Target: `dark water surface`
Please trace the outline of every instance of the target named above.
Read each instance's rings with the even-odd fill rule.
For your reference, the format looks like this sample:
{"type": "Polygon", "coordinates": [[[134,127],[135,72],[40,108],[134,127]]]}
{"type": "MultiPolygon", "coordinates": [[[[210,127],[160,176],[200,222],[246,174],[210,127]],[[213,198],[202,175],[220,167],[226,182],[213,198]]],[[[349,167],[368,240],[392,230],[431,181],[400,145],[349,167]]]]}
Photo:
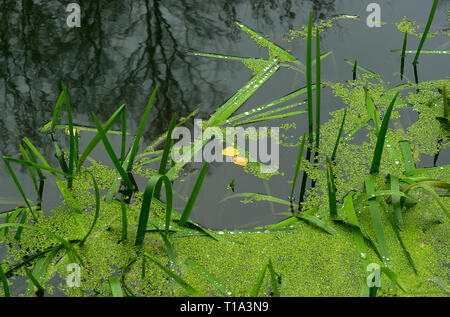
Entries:
{"type": "MultiPolygon", "coordinates": [[[[210,59],[187,55],[188,50],[242,56],[265,57],[266,53],[235,26],[234,21],[238,20],[282,46],[304,61],[306,49],[304,39],[289,43],[281,39],[290,29],[298,29],[307,22],[308,13],[314,6],[316,19],[330,18],[338,14],[359,15],[361,20],[340,20],[336,26],[322,34],[322,52],[333,50],[333,55],[324,60],[322,67],[323,80],[335,82],[351,79],[352,69],[343,59],[358,60],[359,64],[377,72],[386,82],[399,83],[400,54],[391,53],[390,49],[400,49],[403,36],[393,25],[405,16],[425,26],[432,0],[410,0],[380,1],[382,20],[388,23],[379,28],[368,28],[366,22],[368,0],[310,1],[304,0],[226,0],[78,1],[82,11],[81,27],[71,29],[66,26],[66,1],[1,0],[0,9],[0,155],[16,156],[21,138],[27,137],[45,154],[53,166],[57,166],[53,146],[48,135],[39,132],[42,126],[49,121],[63,81],[68,87],[76,124],[94,126],[90,112],[96,113],[103,122],[122,104],[127,104],[129,132],[135,133],[150,94],[157,84],[159,89],[144,136],[143,147],[167,129],[171,115],[175,112],[180,118],[199,108],[196,118],[206,119],[251,77],[251,72],[238,62],[210,59]]],[[[218,204],[230,191],[225,189],[234,177],[237,192],[267,193],[286,200],[289,194],[297,149],[281,147],[280,169],[286,176],[275,176],[268,182],[243,172],[241,167],[231,164],[217,163],[211,164],[192,215],[192,219],[210,228],[242,228],[271,223],[286,217],[283,209],[266,202],[242,204],[237,199],[218,204]]],[[[244,111],[271,101],[305,85],[305,77],[289,70],[279,70],[239,111],[244,111]]],[[[450,69],[446,55],[421,55],[420,81],[447,78],[450,69]]],[[[3,163],[0,167],[0,198],[22,200],[3,163]]],[[[179,196],[188,196],[197,175],[198,164],[186,167],[187,180],[174,186],[179,196]]],[[[432,30],[448,28],[447,11],[450,7],[450,1],[440,0],[432,30]]],[[[343,108],[343,103],[332,96],[328,87],[322,102],[322,121],[328,120],[328,112],[343,108]]],[[[307,130],[306,114],[291,119],[271,121],[273,127],[296,120],[297,129],[291,131],[296,138],[307,130]]],[[[58,205],[58,191],[55,185],[46,184],[44,209],[58,205]]],[[[424,49],[450,49],[447,35],[440,35],[426,43],[424,49]]],[[[26,169],[17,168],[17,174],[27,193],[34,193],[26,169]]],[[[98,146],[92,155],[95,159],[110,164],[103,146],[98,146]]],[[[80,149],[88,143],[93,134],[81,132],[80,149]]],[[[405,76],[413,80],[412,69],[407,61],[405,76]]],[[[408,48],[415,49],[420,40],[410,38],[408,48]]],[[[178,198],[174,205],[178,210],[184,207],[184,201],[178,198]]],[[[111,137],[113,144],[120,149],[120,137],[111,137]]],[[[427,158],[420,163],[430,167],[432,160],[427,158]]],[[[448,150],[439,160],[448,160],[448,150]]],[[[67,150],[67,138],[61,146],[67,150]]],[[[14,206],[0,205],[5,210],[14,206]]]]}

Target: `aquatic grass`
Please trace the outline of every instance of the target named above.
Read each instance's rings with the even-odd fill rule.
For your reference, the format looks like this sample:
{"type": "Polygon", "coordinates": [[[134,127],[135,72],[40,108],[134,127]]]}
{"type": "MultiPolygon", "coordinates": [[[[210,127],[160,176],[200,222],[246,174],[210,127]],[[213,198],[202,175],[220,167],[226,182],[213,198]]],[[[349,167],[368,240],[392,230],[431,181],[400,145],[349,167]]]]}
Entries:
{"type": "Polygon", "coordinates": [[[365,104],[368,114],[369,118],[374,122],[377,136],[378,135],[381,127],[381,123],[380,119],[379,114],[372,99],[369,91],[367,87],[362,87],[364,88],[365,96],[365,104]]]}
{"type": "Polygon", "coordinates": [[[399,93],[397,92],[394,97],[386,112],[379,131],[376,145],[374,153],[370,170],[370,174],[378,174],[380,169],[381,157],[383,152],[385,139],[392,111],[399,93]]]}
{"type": "Polygon", "coordinates": [[[165,187],[166,195],[167,202],[165,208],[166,208],[165,213],[166,217],[165,222],[165,230],[164,232],[167,237],[169,231],[172,208],[172,188],[171,183],[169,179],[166,175],[161,175],[157,174],[153,176],[148,181],[144,192],[141,210],[140,212],[138,226],[136,234],[135,246],[142,246],[147,227],[151,205],[153,198],[155,189],[158,184],[163,183],[165,187]]]}
{"type": "Polygon", "coordinates": [[[374,183],[372,179],[367,179],[365,183],[366,192],[369,197],[369,209],[373,227],[375,231],[378,244],[380,252],[384,265],[387,265],[389,260],[389,254],[386,239],[380,214],[380,208],[376,199],[375,192],[375,187],[374,183]]]}
{"type": "Polygon", "coordinates": [[[357,78],[357,71],[358,67],[357,69],[358,63],[357,65],[357,61],[355,58],[355,60],[352,73],[353,73],[353,78],[352,78],[354,82],[357,78]]]}
{"type": "Polygon", "coordinates": [[[32,209],[28,199],[25,194],[22,187],[21,187],[20,183],[17,178],[8,161],[9,160],[4,158],[6,157],[3,157],[4,161],[5,164],[9,173],[20,193],[32,215],[34,220],[37,221],[37,219],[36,215],[32,209]]]}
{"type": "Polygon", "coordinates": [[[126,142],[127,132],[126,134],[127,128],[126,109],[125,107],[122,113],[121,124],[121,151],[120,162],[123,164],[124,161],[126,156],[126,142]]]}
{"type": "MultiPolygon", "coordinates": [[[[32,182],[35,188],[38,200],[39,200],[39,189],[37,183],[36,176],[33,168],[29,166],[28,169],[32,182]]],[[[19,149],[21,153],[22,157],[24,161],[31,161],[27,153],[21,144],[19,144],[19,149]]]]}
{"type": "Polygon", "coordinates": [[[399,144],[402,154],[405,166],[405,172],[408,173],[411,171],[416,169],[416,168],[412,154],[411,149],[410,143],[407,141],[400,141],[399,144]]]}
{"type": "Polygon", "coordinates": [[[299,171],[301,167],[303,158],[304,148],[306,137],[306,133],[304,133],[299,149],[297,157],[295,169],[292,184],[290,196],[290,197],[291,202],[293,199],[293,195],[298,177],[299,171]]]}
{"type": "MultiPolygon", "coordinates": [[[[19,224],[23,224],[26,223],[27,217],[27,211],[26,209],[22,209],[21,216],[21,220],[20,218],[19,224]]],[[[19,241],[21,239],[21,235],[23,231],[23,227],[18,227],[14,236],[14,239],[19,241]]]]}
{"type": "Polygon", "coordinates": [[[184,289],[190,294],[193,296],[199,297],[200,296],[204,296],[204,294],[203,294],[189,284],[183,279],[178,275],[173,272],[167,268],[162,264],[155,258],[143,251],[143,255],[159,267],[164,273],[170,277],[179,285],[184,289]]]}
{"type": "Polygon", "coordinates": [[[260,71],[252,77],[248,83],[244,86],[234,95],[226,102],[213,114],[211,116],[207,123],[208,126],[214,126],[223,125],[226,121],[236,110],[240,108],[245,101],[249,98],[279,69],[279,65],[280,61],[278,58],[273,59],[268,66],[260,71]]]}
{"type": "Polygon", "coordinates": [[[81,248],[82,247],[94,228],[97,222],[99,216],[100,206],[100,198],[99,189],[97,183],[93,174],[88,171],[87,172],[91,177],[93,182],[95,198],[95,211],[93,220],[91,225],[88,231],[85,235],[83,239],[82,239],[79,244],[81,248]]]}
{"type": "Polygon", "coordinates": [[[237,198],[245,198],[254,200],[259,201],[267,201],[284,205],[290,206],[291,204],[290,202],[273,196],[263,194],[253,193],[238,193],[226,197],[221,201],[218,203],[222,203],[230,199],[237,198]]]}
{"type": "MultiPolygon", "coordinates": [[[[402,215],[401,200],[399,195],[392,195],[392,201],[393,209],[397,225],[401,228],[404,226],[403,218],[402,215]]],[[[394,175],[390,175],[391,190],[396,191],[400,191],[400,185],[398,177],[394,175]]]]}
{"type": "Polygon", "coordinates": [[[414,73],[415,79],[415,83],[418,84],[419,83],[417,66],[419,57],[421,53],[422,48],[428,35],[430,28],[434,18],[438,3],[438,0],[434,0],[433,3],[428,19],[427,24],[424,31],[415,56],[413,63],[412,62],[414,73]]]}
{"type": "Polygon", "coordinates": [[[336,156],[343,130],[347,114],[347,107],[344,111],[343,119],[342,120],[338,134],[333,150],[331,157],[331,160],[334,164],[336,157],[336,156]]]}
{"type": "Polygon", "coordinates": [[[270,276],[271,281],[272,291],[274,297],[280,297],[280,294],[278,284],[278,280],[275,273],[271,259],[269,259],[268,268],[268,269],[270,276]]]}
{"type": "Polygon", "coordinates": [[[330,216],[332,217],[336,217],[337,215],[336,192],[336,188],[334,180],[335,175],[334,174],[332,164],[330,159],[327,155],[326,160],[327,181],[328,195],[329,204],[330,216]]]}
{"type": "MultiPolygon", "coordinates": [[[[166,168],[168,163],[169,155],[173,145],[172,132],[175,127],[176,123],[176,114],[174,113],[171,118],[171,120],[169,124],[168,133],[165,144],[164,145],[164,149],[162,155],[158,173],[161,175],[165,175],[166,173],[166,168]]],[[[155,189],[154,196],[158,199],[160,198],[161,184],[162,183],[158,184],[157,185],[155,189]]]]}
{"type": "MultiPolygon", "coordinates": [[[[229,118],[227,123],[231,123],[244,117],[249,116],[272,107],[288,101],[292,99],[307,93],[307,87],[303,87],[288,94],[283,97],[279,98],[268,103],[252,109],[243,113],[233,116],[229,118]]],[[[276,112],[281,111],[283,111],[279,109],[287,109],[289,108],[282,107],[275,110],[272,110],[276,112]]],[[[303,102],[299,103],[298,104],[298,105],[302,105],[305,103],[303,102]]],[[[322,82],[321,87],[325,86],[322,82]]],[[[316,85],[315,86],[314,84],[313,89],[315,89],[316,85]]]]}
{"type": "MultiPolygon", "coordinates": [[[[369,74],[375,78],[380,78],[380,76],[374,72],[356,63],[356,69],[364,72],[369,74]]],[[[344,59],[345,62],[350,65],[354,67],[355,67],[355,62],[353,62],[347,59],[344,59]]]]}
{"type": "Polygon", "coordinates": [[[268,264],[265,264],[259,273],[256,280],[255,284],[252,289],[250,293],[250,297],[258,297],[262,284],[268,268],[268,264]]]}
{"type": "MultiPolygon", "coordinates": [[[[421,49],[420,54],[430,54],[439,55],[450,54],[450,51],[446,50],[422,50],[421,49]]],[[[406,50],[405,49],[404,54],[417,54],[417,50],[406,50]]],[[[393,52],[397,53],[402,52],[403,54],[403,49],[401,50],[395,49],[397,50],[391,50],[391,52],[393,52]]]]}
{"type": "MultiPolygon", "coordinates": [[[[433,188],[434,187],[450,188],[450,183],[442,182],[431,182],[425,181],[423,182],[418,182],[410,185],[403,189],[401,190],[405,193],[407,193],[411,190],[415,188],[421,188],[425,190],[431,194],[431,195],[438,204],[444,213],[447,218],[450,219],[450,211],[447,207],[442,201],[439,196],[433,188]]],[[[438,219],[440,219],[439,215],[433,210],[434,213],[438,219]]]]}
{"type": "Polygon", "coordinates": [[[122,226],[122,236],[121,241],[126,241],[128,238],[128,227],[127,210],[127,206],[124,202],[123,197],[122,195],[121,204],[121,214],[122,220],[121,218],[122,226]]]}
{"type": "MultiPolygon", "coordinates": [[[[240,121],[234,124],[234,126],[236,126],[257,122],[265,121],[285,118],[305,113],[306,111],[294,111],[288,113],[272,116],[262,116],[267,113],[262,114],[258,117],[252,118],[250,118],[246,120],[240,121]]],[[[290,107],[293,106],[297,106],[302,104],[304,103],[297,103],[299,104],[290,105],[290,107]]],[[[281,111],[283,110],[278,110],[281,111]]]]}
{"type": "Polygon", "coordinates": [[[201,276],[203,277],[215,287],[222,295],[227,296],[233,296],[233,294],[231,290],[224,284],[212,274],[209,272],[202,266],[190,258],[188,258],[185,262],[185,264],[201,276]]]}
{"type": "Polygon", "coordinates": [[[437,7],[439,1],[438,0],[434,0],[433,3],[428,19],[424,32],[423,31],[422,37],[417,50],[413,63],[414,67],[418,64],[418,60],[421,53],[422,48],[428,35],[431,25],[433,21],[434,17],[437,7]]]}
{"type": "MultiPolygon", "coordinates": [[[[308,113],[308,144],[306,156],[306,161],[310,162],[311,158],[311,152],[314,139],[313,132],[313,113],[312,90],[312,32],[312,25],[313,11],[311,11],[309,15],[308,28],[306,62],[307,70],[306,79],[307,83],[308,113]]],[[[307,174],[304,170],[303,174],[299,197],[298,209],[300,212],[302,207],[301,205],[304,199],[305,189],[306,191],[307,174]]]]}
{"type": "MultiPolygon", "coordinates": [[[[127,173],[131,172],[133,166],[134,160],[136,156],[140,142],[146,123],[148,119],[149,115],[158,87],[156,87],[153,91],[153,92],[149,100],[146,108],[140,122],[137,133],[134,140],[133,145],[130,151],[130,154],[128,159],[128,163],[126,169],[125,169],[127,173]]],[[[123,110],[126,111],[126,109],[123,110]]]]}
{"type": "MultiPolygon", "coordinates": [[[[316,28],[316,58],[317,62],[316,69],[316,88],[315,111],[315,145],[314,160],[314,164],[317,165],[318,163],[320,143],[320,122],[321,114],[320,116],[321,106],[321,65],[319,55],[320,57],[320,35],[319,28],[316,28]]],[[[315,188],[315,180],[312,180],[312,184],[311,187],[315,188]]]]}
{"type": "Polygon", "coordinates": [[[54,109],[50,126],[50,129],[51,133],[54,133],[55,128],[58,122],[60,114],[65,98],[65,91],[63,90],[60,94],[58,98],[54,109]]]}
{"type": "Polygon", "coordinates": [[[128,188],[128,189],[133,190],[134,188],[133,184],[127,173],[120,163],[102,127],[97,117],[93,112],[92,114],[93,118],[99,134],[101,139],[110,158],[125,184],[128,188]]]}
{"type": "Polygon", "coordinates": [[[248,34],[249,34],[252,39],[253,40],[259,45],[263,47],[267,47],[272,54],[281,58],[284,60],[294,62],[298,60],[292,55],[285,50],[278,46],[274,44],[248,27],[237,21],[236,22],[237,26],[248,34]]]}
{"type": "Polygon", "coordinates": [[[39,297],[43,297],[44,295],[44,289],[42,286],[36,278],[30,271],[26,266],[24,266],[24,270],[30,281],[37,289],[36,295],[39,297]]]}
{"type": "Polygon", "coordinates": [[[408,261],[408,262],[416,275],[418,274],[418,272],[414,261],[410,253],[407,249],[405,244],[402,238],[400,233],[400,229],[398,225],[393,219],[393,217],[389,217],[390,222],[393,230],[402,249],[404,254],[408,261]]]}
{"type": "Polygon", "coordinates": [[[9,297],[11,296],[9,288],[8,281],[6,277],[2,267],[3,265],[4,264],[0,263],[0,281],[2,284],[4,295],[4,297],[9,297]]]}
{"type": "Polygon", "coordinates": [[[404,292],[406,293],[407,292],[403,284],[403,283],[397,274],[386,266],[382,266],[381,268],[381,272],[383,273],[393,282],[404,292]]]}
{"type": "Polygon", "coordinates": [[[70,98],[67,89],[66,85],[62,84],[63,90],[65,97],[65,102],[68,120],[69,132],[70,139],[69,142],[69,159],[68,174],[69,176],[67,180],[67,188],[70,189],[72,188],[74,169],[76,162],[75,144],[75,140],[73,124],[71,107],[70,102],[70,98]]]}
{"type": "Polygon", "coordinates": [[[180,219],[178,223],[181,226],[185,226],[190,216],[191,212],[201,188],[205,176],[207,171],[208,165],[208,163],[204,163],[197,179],[194,185],[193,189],[184,209],[180,219]]]}
{"type": "Polygon", "coordinates": [[[362,283],[361,296],[368,297],[370,292],[369,288],[366,282],[368,275],[367,267],[371,262],[369,259],[367,246],[365,242],[365,238],[361,230],[360,225],[355,210],[353,202],[354,190],[344,197],[343,210],[350,225],[350,228],[356,248],[359,253],[365,275],[362,283]]]}
{"type": "Polygon", "coordinates": [[[408,34],[406,31],[404,35],[402,50],[401,51],[401,64],[400,75],[400,79],[403,80],[404,70],[405,60],[406,56],[407,38],[408,34]]]}
{"type": "MultiPolygon", "coordinates": [[[[92,151],[102,139],[99,133],[98,134],[98,129],[96,128],[97,133],[91,140],[85,148],[80,157],[78,161],[78,169],[80,169],[82,165],[92,151]]],[[[125,105],[123,105],[118,108],[102,127],[103,130],[106,134],[112,126],[122,114],[122,110],[123,112],[125,108],[125,105]]]]}
{"type": "Polygon", "coordinates": [[[108,279],[110,287],[112,296],[115,297],[124,297],[124,296],[121,284],[119,277],[115,276],[111,277],[108,279]]]}

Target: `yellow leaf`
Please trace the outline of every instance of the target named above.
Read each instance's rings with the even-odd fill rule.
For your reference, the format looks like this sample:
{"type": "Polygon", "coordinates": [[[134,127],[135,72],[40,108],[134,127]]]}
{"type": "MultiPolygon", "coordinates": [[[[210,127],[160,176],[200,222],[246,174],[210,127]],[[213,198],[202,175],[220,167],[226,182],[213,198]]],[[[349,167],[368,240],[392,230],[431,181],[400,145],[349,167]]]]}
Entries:
{"type": "Polygon", "coordinates": [[[246,166],[248,162],[248,159],[244,157],[241,157],[235,156],[233,162],[233,163],[237,165],[246,166]]]}
{"type": "Polygon", "coordinates": [[[234,148],[232,147],[229,147],[225,148],[222,152],[223,155],[229,156],[233,156],[233,157],[237,155],[238,155],[238,151],[234,148]]]}

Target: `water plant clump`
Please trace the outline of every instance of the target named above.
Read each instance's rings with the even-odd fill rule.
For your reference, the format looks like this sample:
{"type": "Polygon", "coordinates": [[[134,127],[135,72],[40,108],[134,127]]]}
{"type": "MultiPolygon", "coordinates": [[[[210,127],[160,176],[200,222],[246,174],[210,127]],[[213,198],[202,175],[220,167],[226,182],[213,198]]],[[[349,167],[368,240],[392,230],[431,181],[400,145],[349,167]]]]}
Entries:
{"type": "MultiPolygon", "coordinates": [[[[253,71],[252,79],[214,112],[201,128],[245,125],[257,121],[264,124],[276,119],[308,115],[308,133],[294,143],[282,139],[282,145],[299,147],[289,200],[266,194],[235,191],[234,178],[230,187],[233,192],[222,201],[239,198],[244,203],[272,203],[287,211],[287,218],[279,223],[245,230],[211,230],[191,220],[191,213],[200,193],[208,193],[208,188],[202,186],[209,167],[206,162],[196,173],[196,180],[182,208],[173,208],[174,183],[183,181],[182,171],[196,152],[210,141],[207,137],[191,144],[178,162],[170,160],[174,142],[171,131],[190,117],[179,120],[173,115],[166,132],[142,151],[138,151],[157,91],[156,87],[144,111],[132,144],[122,137],[120,149],[114,149],[109,138],[110,134],[127,135],[127,105],[120,106],[105,123],[92,114],[96,133],[83,150],[78,143],[78,127],[72,123],[69,90],[64,84],[55,106],[52,119],[42,130],[52,141],[60,167],[52,167],[29,139],[23,138],[19,157],[2,158],[25,204],[1,213],[0,240],[8,252],[0,264],[0,295],[40,296],[55,293],[55,286],[68,296],[394,296],[448,296],[448,280],[449,192],[448,165],[419,168],[421,155],[437,155],[450,144],[448,128],[448,79],[402,84],[393,88],[378,75],[354,62],[354,80],[344,83],[323,83],[320,79],[320,61],[328,55],[320,55],[320,32],[331,26],[331,22],[321,22],[313,28],[311,12],[309,24],[294,36],[304,36],[308,42],[306,66],[290,53],[238,21],[237,26],[268,51],[268,59],[234,57],[253,71]],[[305,75],[308,85],[253,110],[238,113],[245,102],[282,67],[305,75]],[[326,85],[345,107],[329,113],[330,119],[322,124],[320,119],[321,91],[326,85]],[[42,210],[44,173],[60,190],[60,205],[50,210],[42,210]],[[35,186],[32,194],[24,191],[14,171],[16,165],[26,167],[35,186]],[[112,167],[94,160],[90,154],[99,145],[107,151],[112,167]],[[59,127],[68,128],[69,150],[62,151],[55,130],[59,127]],[[400,120],[403,110],[418,114],[418,119],[411,126],[403,126],[400,120]],[[374,284],[370,277],[370,267],[378,267],[382,280],[374,284]],[[26,277],[26,290],[22,291],[13,288],[19,276],[26,277]],[[312,40],[315,33],[318,51],[313,61],[312,40]],[[136,181],[138,176],[146,178],[146,186],[140,189],[136,181]],[[78,267],[81,273],[78,282],[69,267],[78,267]],[[60,125],[61,112],[67,113],[67,124],[60,125]],[[291,111],[307,103],[308,111],[291,111]],[[312,80],[312,66],[316,67],[316,84],[312,80]],[[294,194],[300,187],[302,192],[296,200],[294,194]],[[307,100],[293,101],[307,94],[307,100]],[[359,133],[365,137],[362,141],[355,136],[359,133]],[[308,178],[314,185],[306,188],[308,178]],[[116,122],[120,130],[111,130],[116,122]]],[[[259,162],[245,162],[243,170],[266,180],[283,172],[259,174],[259,162]]],[[[223,55],[193,53],[198,56],[230,59],[223,55]]],[[[231,148],[227,152],[246,156],[242,149],[231,148]]],[[[295,123],[285,123],[283,131],[298,127],[295,123]]]]}

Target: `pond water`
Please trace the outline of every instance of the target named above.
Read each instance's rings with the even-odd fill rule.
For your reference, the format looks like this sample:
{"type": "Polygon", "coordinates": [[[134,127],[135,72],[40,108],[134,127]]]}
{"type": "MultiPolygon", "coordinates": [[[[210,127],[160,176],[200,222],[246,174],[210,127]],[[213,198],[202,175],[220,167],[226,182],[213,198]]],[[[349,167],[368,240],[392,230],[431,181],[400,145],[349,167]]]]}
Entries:
{"type": "MultiPolygon", "coordinates": [[[[240,63],[188,55],[189,50],[247,57],[265,57],[266,53],[233,23],[238,20],[261,34],[268,35],[270,39],[304,61],[307,41],[298,39],[289,43],[282,38],[291,29],[297,29],[306,24],[309,11],[314,8],[316,21],[342,14],[361,16],[359,20],[342,20],[321,35],[322,51],[333,51],[332,55],[322,62],[323,81],[340,82],[352,79],[352,68],[343,59],[357,60],[358,64],[374,71],[393,86],[400,84],[399,73],[400,55],[389,51],[401,48],[403,35],[394,24],[406,16],[424,27],[432,1],[414,0],[380,1],[383,27],[370,29],[366,24],[368,0],[313,1],[271,0],[220,0],[78,1],[82,11],[81,27],[69,29],[66,24],[65,1],[2,0],[0,16],[0,129],[1,155],[16,156],[21,138],[27,137],[45,154],[53,166],[57,166],[50,137],[39,132],[42,126],[50,120],[62,80],[68,87],[76,124],[94,126],[91,113],[95,113],[103,122],[122,104],[128,104],[128,129],[132,134],[136,132],[139,121],[154,87],[160,86],[144,135],[143,148],[167,129],[172,113],[182,117],[199,108],[196,118],[205,119],[250,79],[252,73],[240,63]]],[[[233,164],[211,163],[192,215],[193,220],[209,228],[245,228],[272,223],[285,218],[287,210],[266,202],[243,204],[236,199],[220,203],[231,191],[226,187],[235,178],[235,192],[265,193],[284,199],[288,199],[298,148],[281,147],[280,170],[284,175],[277,175],[266,181],[244,172],[242,167],[233,164]]],[[[238,110],[242,112],[278,98],[307,84],[304,76],[288,70],[281,70],[238,110]]],[[[447,78],[450,70],[447,55],[421,55],[419,77],[421,81],[447,78]]],[[[182,210],[185,203],[181,197],[188,197],[201,165],[191,164],[184,169],[185,181],[174,186],[177,196],[174,208],[182,210]]],[[[5,164],[0,165],[0,199],[20,200],[20,195],[6,171],[5,164]]],[[[342,101],[332,96],[329,88],[325,88],[322,103],[322,122],[327,121],[329,112],[344,107],[342,101]]],[[[307,115],[271,121],[271,127],[296,121],[296,129],[289,130],[295,140],[307,130],[307,115]]],[[[447,12],[450,7],[450,1],[440,0],[431,31],[449,28],[447,12]]],[[[46,184],[44,209],[58,205],[58,192],[55,185],[46,184]]],[[[440,35],[424,44],[426,49],[450,49],[448,35],[440,35]]],[[[26,168],[16,171],[25,191],[32,193],[33,189],[26,168]]],[[[111,164],[102,145],[91,154],[96,160],[111,164]]],[[[81,132],[80,148],[84,147],[94,135],[89,132],[81,132]]],[[[413,80],[412,66],[407,62],[405,77],[413,80]]],[[[432,158],[423,157],[420,166],[432,166],[432,158]]],[[[449,151],[440,155],[439,164],[449,161],[449,151]]],[[[408,48],[415,49],[420,41],[411,37],[408,48]]],[[[120,137],[110,137],[114,147],[120,149],[120,137]]],[[[67,150],[68,139],[60,145],[67,150]]],[[[139,180],[141,190],[145,180],[139,180]]],[[[14,208],[3,204],[2,209],[14,208]]]]}

